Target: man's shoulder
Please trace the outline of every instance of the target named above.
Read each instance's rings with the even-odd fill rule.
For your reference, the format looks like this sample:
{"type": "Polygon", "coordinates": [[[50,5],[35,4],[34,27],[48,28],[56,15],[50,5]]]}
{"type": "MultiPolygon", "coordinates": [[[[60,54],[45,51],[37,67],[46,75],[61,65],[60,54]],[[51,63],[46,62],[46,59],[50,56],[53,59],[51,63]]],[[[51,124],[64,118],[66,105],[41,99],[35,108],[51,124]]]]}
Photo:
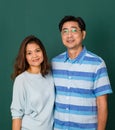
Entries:
{"type": "Polygon", "coordinates": [[[98,55],[90,51],[87,51],[86,56],[87,59],[95,61],[100,62],[100,63],[104,61],[105,60],[101,59],[103,58],[98,55]]]}

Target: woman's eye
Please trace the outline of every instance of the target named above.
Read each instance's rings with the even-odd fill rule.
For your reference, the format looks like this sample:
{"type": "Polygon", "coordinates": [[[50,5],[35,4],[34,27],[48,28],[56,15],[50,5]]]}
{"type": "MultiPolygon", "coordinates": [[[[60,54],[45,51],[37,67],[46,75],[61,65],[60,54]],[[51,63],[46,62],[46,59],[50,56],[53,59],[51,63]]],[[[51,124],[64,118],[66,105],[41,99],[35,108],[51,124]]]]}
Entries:
{"type": "Polygon", "coordinates": [[[42,50],[38,49],[37,48],[36,52],[40,52],[42,50]]]}
{"type": "Polygon", "coordinates": [[[25,54],[29,55],[32,53],[28,52],[25,54]]]}

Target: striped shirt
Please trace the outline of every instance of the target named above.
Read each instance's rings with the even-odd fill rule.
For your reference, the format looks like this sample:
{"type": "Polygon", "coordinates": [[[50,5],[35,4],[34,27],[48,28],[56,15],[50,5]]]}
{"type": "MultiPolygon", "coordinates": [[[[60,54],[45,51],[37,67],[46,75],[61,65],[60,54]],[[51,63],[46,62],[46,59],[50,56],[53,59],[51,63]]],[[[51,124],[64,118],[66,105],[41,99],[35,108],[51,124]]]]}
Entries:
{"type": "Polygon", "coordinates": [[[112,91],[109,80],[105,63],[102,58],[94,54],[89,51],[84,47],[80,54],[79,54],[77,58],[73,59],[70,59],[67,52],[65,52],[59,55],[52,59],[52,68],[53,74],[56,90],[55,112],[55,115],[54,130],[96,130],[97,126],[97,114],[96,97],[106,94],[111,93],[112,91]]]}

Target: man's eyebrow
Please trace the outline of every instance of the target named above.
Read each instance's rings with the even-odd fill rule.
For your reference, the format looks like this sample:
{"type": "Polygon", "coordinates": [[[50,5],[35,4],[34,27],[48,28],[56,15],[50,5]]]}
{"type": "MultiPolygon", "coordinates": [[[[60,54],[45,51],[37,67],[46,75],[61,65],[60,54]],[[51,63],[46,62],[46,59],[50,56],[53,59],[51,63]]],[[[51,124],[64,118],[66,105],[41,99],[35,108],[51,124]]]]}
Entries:
{"type": "MultiPolygon", "coordinates": [[[[74,28],[79,29],[79,28],[75,26],[71,26],[71,28],[74,28]]],[[[65,27],[66,28],[62,28],[62,30],[69,29],[65,27]]]]}
{"type": "Polygon", "coordinates": [[[79,29],[79,27],[73,26],[70,27],[73,28],[79,29]]]}
{"type": "Polygon", "coordinates": [[[69,29],[67,28],[62,28],[62,30],[69,29]]]}

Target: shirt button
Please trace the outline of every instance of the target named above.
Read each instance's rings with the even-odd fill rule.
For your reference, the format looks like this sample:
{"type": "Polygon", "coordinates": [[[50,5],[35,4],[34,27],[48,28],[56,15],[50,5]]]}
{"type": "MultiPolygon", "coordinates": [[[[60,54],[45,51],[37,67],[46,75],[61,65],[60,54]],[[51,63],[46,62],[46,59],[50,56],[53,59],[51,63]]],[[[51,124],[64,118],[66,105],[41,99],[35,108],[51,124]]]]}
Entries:
{"type": "Polygon", "coordinates": [[[71,79],[71,76],[67,77],[70,79],[71,79]]]}
{"type": "Polygon", "coordinates": [[[66,108],[67,112],[69,109],[70,108],[66,108]]]}
{"type": "Polygon", "coordinates": [[[66,87],[69,89],[70,89],[70,86],[66,87]]]}

